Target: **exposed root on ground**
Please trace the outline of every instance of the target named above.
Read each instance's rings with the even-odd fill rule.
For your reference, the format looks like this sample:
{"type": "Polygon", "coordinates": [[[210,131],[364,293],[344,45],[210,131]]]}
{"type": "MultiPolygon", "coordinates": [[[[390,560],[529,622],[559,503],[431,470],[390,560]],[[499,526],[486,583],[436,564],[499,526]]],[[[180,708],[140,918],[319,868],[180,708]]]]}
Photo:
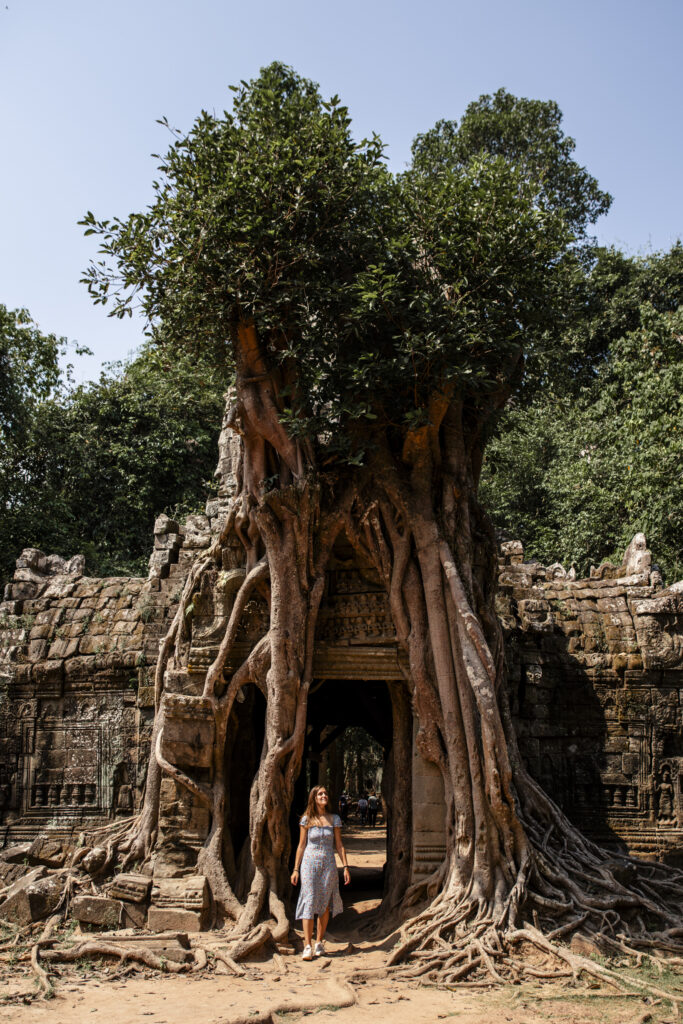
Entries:
{"type": "MultiPolygon", "coordinates": [[[[219,1024],[283,1024],[283,1019],[280,1015],[319,1010],[320,1004],[303,1001],[298,1002],[291,1000],[280,1002],[260,1013],[243,1015],[227,1018],[220,1018],[219,1024]]],[[[336,1010],[356,1005],[357,999],[352,987],[348,982],[335,979],[336,992],[326,993],[336,1010]]]]}

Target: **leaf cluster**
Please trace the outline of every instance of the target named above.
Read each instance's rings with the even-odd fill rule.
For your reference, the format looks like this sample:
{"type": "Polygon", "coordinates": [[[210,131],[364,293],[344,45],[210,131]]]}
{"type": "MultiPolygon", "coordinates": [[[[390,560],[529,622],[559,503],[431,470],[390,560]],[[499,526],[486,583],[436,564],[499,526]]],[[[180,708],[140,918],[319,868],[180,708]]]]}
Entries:
{"type": "Polygon", "coordinates": [[[160,165],[151,206],[124,219],[98,220],[88,212],[83,226],[100,238],[100,254],[84,276],[92,297],[120,317],[140,303],[153,338],[178,351],[196,350],[230,366],[237,323],[254,323],[271,364],[283,367],[285,416],[293,433],[304,434],[329,454],[344,453],[348,461],[363,460],[363,435],[380,425],[401,439],[406,431],[426,420],[432,396],[446,390],[481,408],[519,376],[521,348],[542,348],[557,317],[569,265],[575,267],[588,223],[606,209],[610,199],[572,158],[574,143],[561,132],[556,104],[516,99],[503,91],[472,104],[460,125],[444,121],[416,140],[411,167],[396,176],[387,171],[381,139],[354,140],[348,111],[336,97],[324,101],[317,86],[278,62],[236,88],[233,108],[219,117],[203,112],[186,135],[178,132],[160,165]]]}

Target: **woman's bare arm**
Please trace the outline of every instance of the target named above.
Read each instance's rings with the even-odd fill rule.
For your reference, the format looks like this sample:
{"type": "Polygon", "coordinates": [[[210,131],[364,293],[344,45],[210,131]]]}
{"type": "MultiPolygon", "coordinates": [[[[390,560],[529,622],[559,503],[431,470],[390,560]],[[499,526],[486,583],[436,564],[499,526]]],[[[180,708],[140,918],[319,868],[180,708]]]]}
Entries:
{"type": "Polygon", "coordinates": [[[342,842],[341,833],[341,827],[335,825],[334,830],[334,835],[336,851],[340,858],[344,867],[344,883],[348,885],[350,881],[350,875],[346,852],[342,842]]]}
{"type": "Polygon", "coordinates": [[[308,829],[306,826],[300,826],[300,837],[295,856],[295,865],[291,878],[291,882],[294,886],[298,883],[299,870],[306,846],[308,829]]]}

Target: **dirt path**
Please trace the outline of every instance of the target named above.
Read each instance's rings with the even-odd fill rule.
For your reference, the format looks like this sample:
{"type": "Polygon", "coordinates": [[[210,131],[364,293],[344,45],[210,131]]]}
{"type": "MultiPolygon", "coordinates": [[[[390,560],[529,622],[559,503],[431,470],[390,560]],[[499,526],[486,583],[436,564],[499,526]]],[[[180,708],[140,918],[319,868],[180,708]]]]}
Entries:
{"type": "MultiPolygon", "coordinates": [[[[667,1006],[614,997],[587,987],[574,988],[554,984],[449,992],[384,979],[351,986],[344,980],[359,967],[382,966],[387,955],[381,941],[367,937],[365,931],[380,900],[385,830],[346,828],[344,838],[352,871],[352,884],[344,893],[345,910],[331,925],[326,958],[306,964],[298,955],[247,962],[245,978],[236,978],[221,964],[209,975],[158,975],[145,969],[123,980],[108,980],[114,968],[86,963],[67,971],[57,985],[57,997],[48,1002],[0,1004],[0,1024],[98,1024],[130,1024],[143,1021],[152,1024],[230,1024],[277,1008],[283,1024],[309,1017],[317,1024],[431,1024],[452,1018],[460,1024],[658,1024],[672,1019],[667,1006]]],[[[33,981],[29,973],[2,974],[0,995],[33,991],[33,981]]],[[[228,944],[219,933],[202,935],[202,944],[218,947],[228,944]]]]}

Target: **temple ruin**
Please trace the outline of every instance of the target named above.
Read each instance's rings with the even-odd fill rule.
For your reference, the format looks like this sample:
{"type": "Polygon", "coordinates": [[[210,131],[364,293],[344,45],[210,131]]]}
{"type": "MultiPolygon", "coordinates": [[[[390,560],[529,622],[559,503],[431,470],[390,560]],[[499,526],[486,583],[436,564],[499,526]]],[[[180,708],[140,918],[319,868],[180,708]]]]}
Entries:
{"type": "MultiPolygon", "coordinates": [[[[665,588],[642,534],[637,534],[619,566],[604,563],[583,580],[559,566],[525,562],[521,542],[501,543],[497,610],[505,631],[508,687],[521,750],[531,773],[581,829],[605,845],[676,863],[683,853],[683,582],[665,588]]],[[[226,427],[221,436],[217,496],[207,503],[206,512],[178,523],[163,515],[156,520],[148,577],[95,579],[85,576],[82,557],[65,560],[31,549],[22,552],[0,608],[0,848],[45,835],[58,839],[76,836],[84,827],[135,813],[142,799],[154,711],[154,671],[160,642],[174,616],[188,569],[220,531],[235,484],[232,470],[235,438],[226,427]]],[[[411,726],[409,673],[399,654],[386,595],[375,571],[342,541],[334,547],[317,634],[306,754],[312,760],[350,724],[364,724],[383,747],[391,796],[411,806],[408,869],[413,880],[430,874],[445,853],[443,794],[438,770],[422,758],[411,726]]],[[[202,709],[201,688],[225,627],[235,568],[227,547],[222,566],[193,599],[192,647],[188,667],[167,679],[165,742],[173,747],[174,758],[200,778],[211,773],[212,717],[202,709]]],[[[209,809],[166,776],[162,786],[160,837],[154,863],[155,881],[191,874],[209,827],[209,809]]],[[[233,792],[230,821],[236,850],[247,831],[248,783],[259,755],[259,694],[255,687],[236,707],[231,770],[245,782],[233,792]]],[[[255,597],[247,607],[233,659],[238,664],[264,632],[268,609],[255,597]]],[[[389,852],[392,825],[389,801],[389,852]]]]}

